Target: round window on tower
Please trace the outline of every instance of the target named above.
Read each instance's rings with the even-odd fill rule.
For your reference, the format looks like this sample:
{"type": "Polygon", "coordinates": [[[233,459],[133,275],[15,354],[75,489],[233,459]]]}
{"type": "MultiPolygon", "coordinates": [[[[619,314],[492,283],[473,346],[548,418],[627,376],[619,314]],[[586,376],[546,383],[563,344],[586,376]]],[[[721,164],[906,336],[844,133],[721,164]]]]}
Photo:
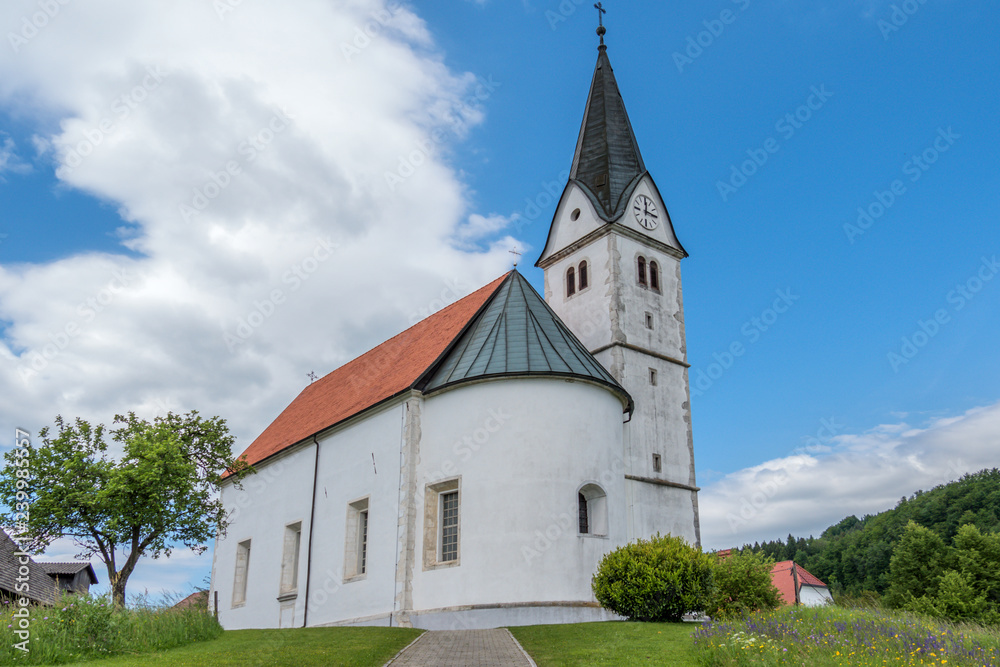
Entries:
{"type": "Polygon", "coordinates": [[[572,212],[571,216],[571,220],[574,221],[578,220],[581,214],[581,210],[578,208],[572,212]]]}

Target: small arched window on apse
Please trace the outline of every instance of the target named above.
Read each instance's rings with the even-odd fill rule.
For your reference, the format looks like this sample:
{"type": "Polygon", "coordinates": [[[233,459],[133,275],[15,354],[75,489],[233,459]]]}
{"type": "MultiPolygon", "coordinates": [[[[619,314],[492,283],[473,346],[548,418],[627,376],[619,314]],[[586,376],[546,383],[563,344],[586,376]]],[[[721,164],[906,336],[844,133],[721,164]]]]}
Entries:
{"type": "Polygon", "coordinates": [[[653,261],[649,261],[649,278],[650,288],[659,291],[660,289],[660,281],[659,268],[657,262],[653,261]]]}
{"type": "Polygon", "coordinates": [[[579,533],[583,535],[606,536],[608,532],[608,517],[606,495],[603,489],[595,484],[586,484],[578,492],[579,533]]]}
{"type": "Polygon", "coordinates": [[[578,270],[579,281],[579,290],[581,291],[585,289],[589,286],[589,276],[588,263],[584,261],[580,263],[578,270]]]}
{"type": "Polygon", "coordinates": [[[644,257],[640,256],[638,259],[638,282],[640,285],[647,286],[647,280],[646,261],[644,257]]]}
{"type": "Polygon", "coordinates": [[[576,280],[575,271],[574,267],[570,267],[567,271],[566,278],[566,291],[567,297],[573,296],[576,292],[576,280]]]}

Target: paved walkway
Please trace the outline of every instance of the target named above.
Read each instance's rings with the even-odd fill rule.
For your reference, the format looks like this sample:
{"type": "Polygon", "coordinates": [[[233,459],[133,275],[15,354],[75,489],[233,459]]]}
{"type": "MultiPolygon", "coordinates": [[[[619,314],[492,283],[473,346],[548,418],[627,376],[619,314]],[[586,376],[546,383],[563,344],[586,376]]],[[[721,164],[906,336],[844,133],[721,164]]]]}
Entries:
{"type": "Polygon", "coordinates": [[[430,631],[426,632],[388,664],[395,667],[535,667],[534,663],[507,629],[493,629],[488,630],[430,631]]]}

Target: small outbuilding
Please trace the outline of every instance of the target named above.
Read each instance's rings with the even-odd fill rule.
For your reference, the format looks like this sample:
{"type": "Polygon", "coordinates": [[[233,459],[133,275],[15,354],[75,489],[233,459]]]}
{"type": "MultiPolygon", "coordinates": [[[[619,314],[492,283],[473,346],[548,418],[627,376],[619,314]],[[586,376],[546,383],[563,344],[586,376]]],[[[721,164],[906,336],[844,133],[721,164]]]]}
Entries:
{"type": "Polygon", "coordinates": [[[99,583],[96,574],[89,562],[38,562],[22,551],[6,532],[0,530],[0,597],[12,599],[16,597],[25,597],[39,604],[55,604],[57,591],[63,594],[86,593],[91,585],[99,583]]]}
{"type": "Polygon", "coordinates": [[[833,602],[833,598],[828,586],[801,566],[790,560],[774,563],[771,573],[773,584],[778,588],[783,602],[788,605],[821,606],[833,602]]]}

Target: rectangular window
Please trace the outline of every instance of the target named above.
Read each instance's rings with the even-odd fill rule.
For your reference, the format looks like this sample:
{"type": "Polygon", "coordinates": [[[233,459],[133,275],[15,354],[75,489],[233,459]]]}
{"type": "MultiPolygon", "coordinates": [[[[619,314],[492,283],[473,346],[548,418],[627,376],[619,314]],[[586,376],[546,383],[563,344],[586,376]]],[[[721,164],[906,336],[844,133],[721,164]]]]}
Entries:
{"type": "Polygon", "coordinates": [[[344,577],[346,581],[362,578],[366,575],[368,562],[369,502],[369,497],[349,503],[346,521],[345,558],[344,577]]]}
{"type": "Polygon", "coordinates": [[[297,592],[298,574],[298,566],[301,543],[301,522],[286,525],[284,537],[283,553],[281,565],[281,574],[280,595],[297,592]]]}
{"type": "Polygon", "coordinates": [[[590,531],[590,526],[588,510],[588,502],[583,493],[578,493],[578,525],[580,534],[588,534],[590,531]]]}
{"type": "Polygon", "coordinates": [[[653,464],[653,468],[654,472],[659,473],[662,471],[661,455],[657,454],[652,454],[653,464]]]}
{"type": "Polygon", "coordinates": [[[651,330],[654,328],[653,319],[653,315],[649,312],[645,312],[645,324],[646,328],[651,330]]]}
{"type": "Polygon", "coordinates": [[[456,478],[434,484],[425,486],[424,505],[423,554],[423,565],[425,570],[459,566],[461,558],[461,502],[460,479],[456,478]]]}
{"type": "Polygon", "coordinates": [[[232,605],[234,607],[241,606],[246,603],[247,582],[251,540],[247,540],[237,545],[236,561],[232,605]]]}
{"type": "Polygon", "coordinates": [[[366,574],[367,558],[367,547],[368,521],[369,513],[367,509],[360,513],[360,520],[358,540],[360,544],[358,558],[358,570],[360,574],[366,574]]]}
{"type": "Polygon", "coordinates": [[[451,562],[458,559],[459,500],[457,491],[445,493],[440,495],[441,517],[441,562],[451,562]]]}
{"type": "Polygon", "coordinates": [[[657,370],[650,368],[649,371],[649,381],[651,385],[656,386],[657,384],[657,370]]]}

